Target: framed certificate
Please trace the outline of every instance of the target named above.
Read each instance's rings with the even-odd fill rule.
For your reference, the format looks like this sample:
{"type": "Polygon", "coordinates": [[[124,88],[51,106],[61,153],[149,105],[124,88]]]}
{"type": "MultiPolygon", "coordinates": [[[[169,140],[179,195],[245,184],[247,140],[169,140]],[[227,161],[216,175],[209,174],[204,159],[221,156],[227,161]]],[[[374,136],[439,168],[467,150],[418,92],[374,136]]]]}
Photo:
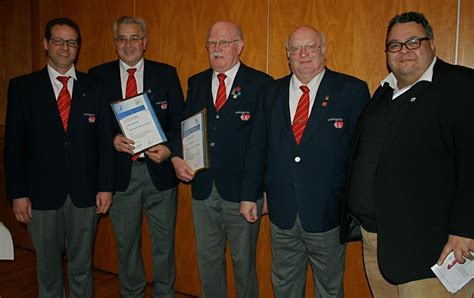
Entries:
{"type": "Polygon", "coordinates": [[[181,122],[181,129],[183,153],[183,158],[194,171],[203,170],[209,168],[206,125],[206,109],[204,109],[181,122]]]}
{"type": "Polygon", "coordinates": [[[111,103],[111,106],[124,136],[134,141],[135,143],[133,153],[137,153],[147,149],[153,146],[167,141],[166,137],[156,115],[154,110],[146,93],[142,93],[133,97],[111,103]]]}

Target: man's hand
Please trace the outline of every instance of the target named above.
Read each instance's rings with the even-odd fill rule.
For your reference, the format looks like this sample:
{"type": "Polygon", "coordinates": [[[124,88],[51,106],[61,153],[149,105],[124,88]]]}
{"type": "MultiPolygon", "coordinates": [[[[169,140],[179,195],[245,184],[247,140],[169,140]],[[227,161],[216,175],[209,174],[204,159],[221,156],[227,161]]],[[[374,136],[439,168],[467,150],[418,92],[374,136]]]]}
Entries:
{"type": "Polygon", "coordinates": [[[156,163],[158,164],[164,161],[170,157],[171,153],[167,146],[160,144],[158,144],[146,150],[145,153],[148,157],[156,163]]]}
{"type": "Polygon", "coordinates": [[[13,200],[13,211],[17,220],[18,221],[24,223],[30,223],[32,219],[32,209],[30,200],[26,197],[21,197],[23,198],[18,198],[13,200]]]}
{"type": "Polygon", "coordinates": [[[120,152],[124,152],[133,155],[133,151],[132,151],[134,148],[133,144],[135,142],[127,138],[121,134],[117,134],[115,137],[113,142],[114,146],[115,149],[120,152]]]}
{"type": "Polygon", "coordinates": [[[177,177],[181,180],[186,182],[190,182],[194,177],[195,173],[187,163],[186,161],[178,157],[173,157],[171,160],[175,170],[176,174],[177,177]]]}
{"type": "Polygon", "coordinates": [[[440,256],[438,260],[437,264],[441,266],[448,255],[454,250],[454,255],[457,261],[457,262],[461,264],[465,262],[464,258],[472,259],[471,252],[474,252],[474,239],[467,238],[459,236],[453,235],[449,235],[448,241],[444,247],[440,256]]]}
{"type": "Polygon", "coordinates": [[[112,192],[98,192],[96,196],[96,213],[100,213],[104,214],[108,212],[111,206],[112,202],[112,192]]]}
{"type": "Polygon", "coordinates": [[[240,212],[243,217],[249,222],[252,223],[256,222],[258,218],[257,213],[257,205],[255,202],[247,201],[241,201],[240,204],[240,212]]]}

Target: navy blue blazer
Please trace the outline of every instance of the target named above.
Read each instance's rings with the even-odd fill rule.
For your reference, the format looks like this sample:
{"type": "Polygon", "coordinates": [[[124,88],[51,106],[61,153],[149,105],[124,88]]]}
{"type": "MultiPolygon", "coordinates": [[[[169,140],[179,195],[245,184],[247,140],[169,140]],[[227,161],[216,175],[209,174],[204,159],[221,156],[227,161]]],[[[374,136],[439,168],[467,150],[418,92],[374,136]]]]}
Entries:
{"type": "Polygon", "coordinates": [[[100,191],[113,191],[113,150],[109,108],[103,96],[102,85],[85,74],[76,70],[77,79],[74,83],[67,134],[64,132],[48,71],[45,69],[12,79],[9,84],[5,134],[5,163],[7,198],[11,200],[27,196],[32,204],[32,208],[38,210],[53,210],[62,207],[69,193],[73,203],[78,207],[90,207],[96,205],[96,194],[100,191]]]}
{"type": "MultiPolygon", "coordinates": [[[[185,110],[182,119],[189,117],[203,109],[207,108],[207,136],[209,155],[210,169],[197,173],[192,181],[192,198],[199,200],[208,199],[214,183],[221,197],[227,201],[240,202],[242,182],[244,171],[244,160],[246,154],[252,155],[253,148],[247,144],[255,141],[250,140],[250,128],[252,124],[257,101],[257,92],[263,83],[272,80],[269,75],[251,68],[241,63],[225,105],[217,112],[214,106],[211,88],[213,70],[209,69],[190,77],[188,81],[188,90],[185,110]]],[[[173,155],[182,156],[182,147],[178,143],[174,150],[173,155]]],[[[262,191],[260,186],[258,197],[262,198],[262,191]]]]}
{"type": "Polygon", "coordinates": [[[255,192],[255,186],[263,177],[268,197],[270,220],[279,227],[285,229],[292,228],[298,215],[306,232],[323,232],[339,226],[343,190],[351,137],[357,120],[364,107],[371,97],[366,83],[356,78],[327,69],[318,89],[309,119],[300,144],[297,145],[292,131],[289,107],[289,90],[291,74],[266,85],[260,97],[263,105],[263,117],[259,117],[253,133],[260,142],[258,153],[260,161],[256,162],[247,161],[250,170],[245,179],[248,198],[255,192]]]}
{"type": "MultiPolygon", "coordinates": [[[[180,129],[180,125],[181,117],[184,106],[184,102],[182,90],[178,76],[175,68],[166,64],[152,61],[144,59],[144,86],[143,90],[147,93],[166,136],[169,143],[176,136],[180,129]]],[[[90,74],[103,80],[106,88],[106,98],[111,102],[118,100],[123,98],[120,76],[120,67],[119,60],[117,60],[97,66],[89,70],[90,74]]],[[[145,156],[149,173],[154,184],[158,190],[165,190],[176,186],[178,183],[170,158],[158,164],[145,156]]],[[[115,175],[114,179],[116,191],[125,191],[128,187],[131,174],[131,167],[132,163],[130,154],[125,153],[114,150],[115,175]]],[[[114,117],[113,122],[114,136],[122,131],[114,117]]]]}

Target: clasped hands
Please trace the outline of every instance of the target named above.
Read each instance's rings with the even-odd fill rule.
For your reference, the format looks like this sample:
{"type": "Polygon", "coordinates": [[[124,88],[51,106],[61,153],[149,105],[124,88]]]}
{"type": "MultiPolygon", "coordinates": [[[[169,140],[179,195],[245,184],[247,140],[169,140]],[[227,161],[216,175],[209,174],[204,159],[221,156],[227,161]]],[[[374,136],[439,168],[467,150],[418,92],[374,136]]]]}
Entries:
{"type": "MultiPolygon", "coordinates": [[[[153,161],[158,164],[164,161],[170,157],[171,153],[168,147],[162,144],[157,145],[153,146],[144,151],[144,154],[150,158],[153,161]]],[[[117,134],[114,139],[114,147],[117,151],[127,153],[133,155],[134,144],[136,144],[132,140],[127,138],[121,134],[117,134]]]]}

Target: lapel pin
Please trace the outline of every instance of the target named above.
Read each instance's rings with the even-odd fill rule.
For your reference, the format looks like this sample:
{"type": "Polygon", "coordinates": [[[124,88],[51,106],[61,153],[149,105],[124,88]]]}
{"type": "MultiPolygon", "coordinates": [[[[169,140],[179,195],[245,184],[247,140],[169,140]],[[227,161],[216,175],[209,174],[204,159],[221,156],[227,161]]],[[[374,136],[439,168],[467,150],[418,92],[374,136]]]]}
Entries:
{"type": "Polygon", "coordinates": [[[417,97],[412,97],[410,100],[410,102],[415,102],[416,98],[417,97]]]}
{"type": "Polygon", "coordinates": [[[322,103],[322,107],[327,107],[328,103],[329,99],[330,101],[330,97],[331,96],[327,95],[324,97],[324,101],[322,103]]]}

